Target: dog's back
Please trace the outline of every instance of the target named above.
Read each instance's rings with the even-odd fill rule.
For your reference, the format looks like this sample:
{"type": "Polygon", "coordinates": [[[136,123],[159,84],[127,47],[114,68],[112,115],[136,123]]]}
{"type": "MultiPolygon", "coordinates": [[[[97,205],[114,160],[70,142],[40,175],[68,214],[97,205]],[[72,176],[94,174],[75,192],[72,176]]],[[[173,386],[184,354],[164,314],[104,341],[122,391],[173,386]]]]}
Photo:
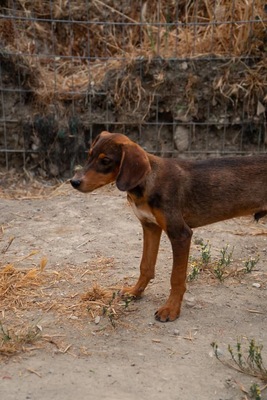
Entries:
{"type": "Polygon", "coordinates": [[[255,214],[255,218],[261,218],[267,211],[267,155],[262,156],[212,159],[203,161],[187,162],[178,163],[184,170],[183,186],[184,196],[181,204],[185,220],[191,227],[195,227],[209,224],[218,221],[251,214],[255,214]]]}

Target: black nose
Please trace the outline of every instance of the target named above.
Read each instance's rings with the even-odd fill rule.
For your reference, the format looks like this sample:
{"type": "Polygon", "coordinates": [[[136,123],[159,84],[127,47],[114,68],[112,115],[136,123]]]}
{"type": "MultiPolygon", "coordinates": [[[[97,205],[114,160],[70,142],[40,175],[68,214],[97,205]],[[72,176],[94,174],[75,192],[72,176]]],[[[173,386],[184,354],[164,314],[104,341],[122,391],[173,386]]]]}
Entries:
{"type": "Polygon", "coordinates": [[[73,179],[71,180],[70,181],[70,182],[74,189],[75,188],[76,189],[80,186],[81,182],[80,180],[73,179]]]}

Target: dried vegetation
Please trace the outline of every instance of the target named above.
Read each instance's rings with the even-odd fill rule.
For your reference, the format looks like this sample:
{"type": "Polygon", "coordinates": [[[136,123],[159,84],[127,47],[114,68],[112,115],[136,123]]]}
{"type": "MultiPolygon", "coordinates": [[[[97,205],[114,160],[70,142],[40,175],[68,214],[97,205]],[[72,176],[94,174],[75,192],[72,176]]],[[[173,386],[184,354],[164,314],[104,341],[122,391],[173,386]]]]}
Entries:
{"type": "Polygon", "coordinates": [[[236,151],[249,151],[245,145],[261,146],[266,144],[267,58],[267,17],[266,8],[261,0],[193,1],[188,0],[170,1],[109,0],[75,1],[5,0],[0,7],[0,54],[2,70],[2,86],[6,88],[4,117],[6,125],[0,129],[6,136],[5,140],[0,137],[0,148],[16,149],[15,154],[0,154],[0,163],[5,164],[7,158],[12,160],[12,164],[17,170],[22,164],[43,177],[57,177],[83,162],[88,143],[103,129],[122,132],[131,135],[134,140],[139,140],[142,126],[142,144],[150,151],[162,154],[177,154],[173,141],[173,132],[178,124],[188,124],[188,135],[193,146],[191,151],[206,149],[204,124],[215,129],[228,128],[230,151],[240,146],[236,151]],[[155,125],[159,138],[155,137],[155,125]],[[19,158],[19,151],[24,158],[19,158]]]}
{"type": "MultiPolygon", "coordinates": [[[[1,55],[6,63],[10,64],[15,73],[23,70],[23,86],[33,90],[37,102],[48,104],[56,100],[71,100],[81,98],[103,84],[109,71],[114,70],[118,73],[123,69],[130,71],[139,59],[145,59],[147,66],[153,58],[171,59],[192,58],[207,56],[229,57],[262,57],[266,51],[266,13],[261,0],[251,1],[239,0],[234,2],[230,0],[224,2],[209,0],[204,2],[153,0],[145,2],[134,0],[123,2],[112,0],[104,2],[98,0],[88,1],[32,1],[20,0],[13,2],[7,1],[1,8],[3,18],[0,25],[1,55]]],[[[240,82],[231,82],[231,66],[225,69],[225,74],[215,84],[215,89],[221,90],[227,98],[239,90],[238,83],[248,93],[253,89],[262,91],[266,81],[266,70],[264,62],[259,60],[259,64],[240,78],[240,82]]],[[[144,94],[138,81],[130,74],[124,73],[124,85],[114,85],[118,88],[115,98],[120,99],[129,91],[137,91],[140,100],[144,94]]],[[[164,75],[158,74],[153,84],[158,85],[164,82],[164,75]]]]}
{"type": "Polygon", "coordinates": [[[40,254],[39,250],[33,250],[25,255],[18,255],[16,251],[16,238],[12,237],[8,239],[5,235],[5,228],[2,227],[0,234],[0,357],[15,355],[21,352],[34,350],[42,347],[48,342],[57,346],[61,351],[64,346],[43,331],[42,326],[44,315],[52,315],[55,320],[76,324],[77,329],[83,329],[89,322],[93,322],[92,329],[96,328],[102,317],[106,318],[107,326],[111,328],[120,322],[120,318],[128,307],[130,301],[123,301],[118,294],[119,287],[106,287],[102,284],[105,280],[105,274],[113,266],[113,259],[97,257],[91,261],[89,266],[77,266],[65,265],[54,269],[49,266],[49,260],[40,254]],[[95,274],[100,276],[96,283],[95,274]]]}

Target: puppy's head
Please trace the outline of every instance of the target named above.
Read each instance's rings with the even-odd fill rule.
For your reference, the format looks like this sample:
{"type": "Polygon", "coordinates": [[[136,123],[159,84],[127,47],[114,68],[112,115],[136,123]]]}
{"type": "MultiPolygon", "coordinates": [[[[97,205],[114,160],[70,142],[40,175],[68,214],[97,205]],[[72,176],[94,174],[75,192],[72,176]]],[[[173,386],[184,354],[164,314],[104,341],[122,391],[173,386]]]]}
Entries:
{"type": "Polygon", "coordinates": [[[137,186],[141,182],[151,169],[147,153],[138,145],[130,140],[125,135],[113,133],[115,134],[104,131],[96,138],[92,145],[88,155],[88,159],[83,169],[76,173],[70,182],[74,188],[82,192],[90,192],[100,187],[115,181],[119,190],[126,191],[130,190],[137,186]]]}

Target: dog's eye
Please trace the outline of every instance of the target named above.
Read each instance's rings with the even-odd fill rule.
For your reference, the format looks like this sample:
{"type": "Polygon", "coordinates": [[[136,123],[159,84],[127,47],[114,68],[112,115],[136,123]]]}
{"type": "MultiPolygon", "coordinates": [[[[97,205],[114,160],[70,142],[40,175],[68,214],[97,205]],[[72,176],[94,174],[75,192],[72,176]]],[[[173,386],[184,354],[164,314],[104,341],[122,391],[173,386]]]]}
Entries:
{"type": "Polygon", "coordinates": [[[100,163],[103,165],[105,165],[105,166],[110,164],[112,160],[107,157],[102,158],[100,159],[100,163]]]}

